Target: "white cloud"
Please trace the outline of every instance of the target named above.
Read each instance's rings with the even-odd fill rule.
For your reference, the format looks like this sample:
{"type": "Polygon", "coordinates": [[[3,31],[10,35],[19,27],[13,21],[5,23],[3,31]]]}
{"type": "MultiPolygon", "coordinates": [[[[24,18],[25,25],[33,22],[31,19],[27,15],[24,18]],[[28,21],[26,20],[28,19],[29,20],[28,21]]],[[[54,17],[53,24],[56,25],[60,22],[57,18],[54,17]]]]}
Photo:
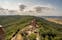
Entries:
{"type": "Polygon", "coordinates": [[[2,8],[12,10],[17,10],[18,8],[18,7],[17,3],[12,3],[5,1],[6,2],[1,2],[0,5],[2,8]]]}
{"type": "Polygon", "coordinates": [[[25,11],[29,11],[30,10],[34,11],[33,7],[38,6],[45,7],[47,7],[53,10],[49,10],[48,9],[48,13],[46,10],[42,10],[45,12],[40,13],[35,14],[37,13],[28,13],[30,12],[20,13],[23,15],[29,15],[27,14],[32,15],[56,15],[56,12],[58,16],[58,12],[55,10],[53,9],[55,9],[57,8],[50,4],[44,5],[45,4],[38,5],[40,4],[35,4],[28,2],[22,3],[18,2],[20,3],[13,3],[9,2],[5,1],[7,2],[2,2],[1,1],[0,6],[6,9],[15,10],[19,10],[19,7],[17,7],[21,4],[25,4],[27,6],[25,10],[25,11]]]}

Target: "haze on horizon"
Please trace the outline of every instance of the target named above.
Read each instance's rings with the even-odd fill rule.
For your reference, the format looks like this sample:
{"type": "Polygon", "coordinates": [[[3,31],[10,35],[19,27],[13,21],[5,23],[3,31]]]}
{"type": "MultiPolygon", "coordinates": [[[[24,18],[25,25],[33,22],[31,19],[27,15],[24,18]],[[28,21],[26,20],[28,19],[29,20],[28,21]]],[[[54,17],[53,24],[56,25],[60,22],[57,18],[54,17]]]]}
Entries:
{"type": "MultiPolygon", "coordinates": [[[[62,16],[62,0],[0,0],[0,8],[11,10],[15,10],[20,11],[19,5],[20,6],[22,4],[26,6],[24,9],[24,11],[25,13],[20,12],[22,13],[19,14],[28,15],[29,14],[30,15],[34,15],[47,16],[62,16]],[[30,13],[28,12],[27,14],[27,11],[34,11],[34,7],[36,7],[37,6],[46,7],[43,9],[42,9],[41,13],[36,13],[38,12],[32,13],[34,12],[30,13]],[[45,8],[50,8],[48,10],[46,9],[45,8]]],[[[7,12],[7,14],[8,14],[8,13],[7,12]]],[[[12,14],[12,13],[11,12],[11,14],[12,14]]],[[[14,14],[15,14],[15,13],[14,12],[14,14]]],[[[1,15],[1,14],[0,13],[0,15],[1,15]]]]}

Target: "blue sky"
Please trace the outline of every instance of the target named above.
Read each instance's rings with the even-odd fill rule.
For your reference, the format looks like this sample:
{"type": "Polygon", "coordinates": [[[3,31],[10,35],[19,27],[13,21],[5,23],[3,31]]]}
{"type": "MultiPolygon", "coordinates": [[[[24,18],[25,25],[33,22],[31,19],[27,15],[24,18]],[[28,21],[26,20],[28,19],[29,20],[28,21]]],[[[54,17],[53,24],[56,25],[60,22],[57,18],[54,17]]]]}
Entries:
{"type": "Polygon", "coordinates": [[[14,8],[18,9],[18,4],[22,3],[21,4],[23,3],[25,4],[32,5],[42,5],[51,6],[55,8],[56,8],[57,12],[55,13],[58,15],[62,15],[62,0],[0,0],[0,7],[1,7],[9,9],[16,9],[14,8]]]}

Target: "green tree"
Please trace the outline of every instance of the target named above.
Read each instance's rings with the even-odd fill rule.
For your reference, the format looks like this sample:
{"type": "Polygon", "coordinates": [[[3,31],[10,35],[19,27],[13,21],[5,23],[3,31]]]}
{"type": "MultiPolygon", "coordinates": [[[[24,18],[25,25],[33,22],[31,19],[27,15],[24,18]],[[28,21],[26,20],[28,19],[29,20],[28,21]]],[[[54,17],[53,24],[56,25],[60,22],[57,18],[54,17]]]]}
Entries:
{"type": "Polygon", "coordinates": [[[36,35],[33,33],[28,36],[29,40],[36,40],[36,35]]]}

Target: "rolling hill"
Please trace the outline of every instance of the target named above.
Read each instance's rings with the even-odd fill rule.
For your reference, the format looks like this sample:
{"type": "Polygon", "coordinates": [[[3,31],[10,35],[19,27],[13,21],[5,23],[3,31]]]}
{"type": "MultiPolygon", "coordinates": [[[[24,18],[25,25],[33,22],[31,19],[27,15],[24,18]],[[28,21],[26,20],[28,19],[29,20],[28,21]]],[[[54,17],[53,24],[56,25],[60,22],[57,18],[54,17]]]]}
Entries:
{"type": "MultiPolygon", "coordinates": [[[[39,28],[36,27],[35,30],[37,30],[36,33],[38,30],[39,38],[40,36],[39,40],[62,40],[62,25],[61,24],[53,23],[55,22],[50,22],[40,17],[30,16],[22,16],[16,15],[10,16],[11,15],[7,16],[0,16],[0,25],[1,25],[5,28],[6,34],[5,40],[10,40],[13,36],[17,36],[16,35],[19,31],[25,29],[23,28],[27,29],[29,29],[24,27],[29,27],[29,23],[34,19],[36,19],[36,22],[39,28]],[[15,35],[15,33],[16,33],[16,34],[15,35]]],[[[35,40],[35,36],[36,38],[35,34],[31,33],[33,34],[29,35],[28,39],[33,40],[35,40]]],[[[27,36],[23,34],[24,36],[23,35],[24,39],[25,40],[26,39],[27,40],[26,37],[27,36]]],[[[24,31],[23,30],[23,32],[24,32],[24,31]]]]}

